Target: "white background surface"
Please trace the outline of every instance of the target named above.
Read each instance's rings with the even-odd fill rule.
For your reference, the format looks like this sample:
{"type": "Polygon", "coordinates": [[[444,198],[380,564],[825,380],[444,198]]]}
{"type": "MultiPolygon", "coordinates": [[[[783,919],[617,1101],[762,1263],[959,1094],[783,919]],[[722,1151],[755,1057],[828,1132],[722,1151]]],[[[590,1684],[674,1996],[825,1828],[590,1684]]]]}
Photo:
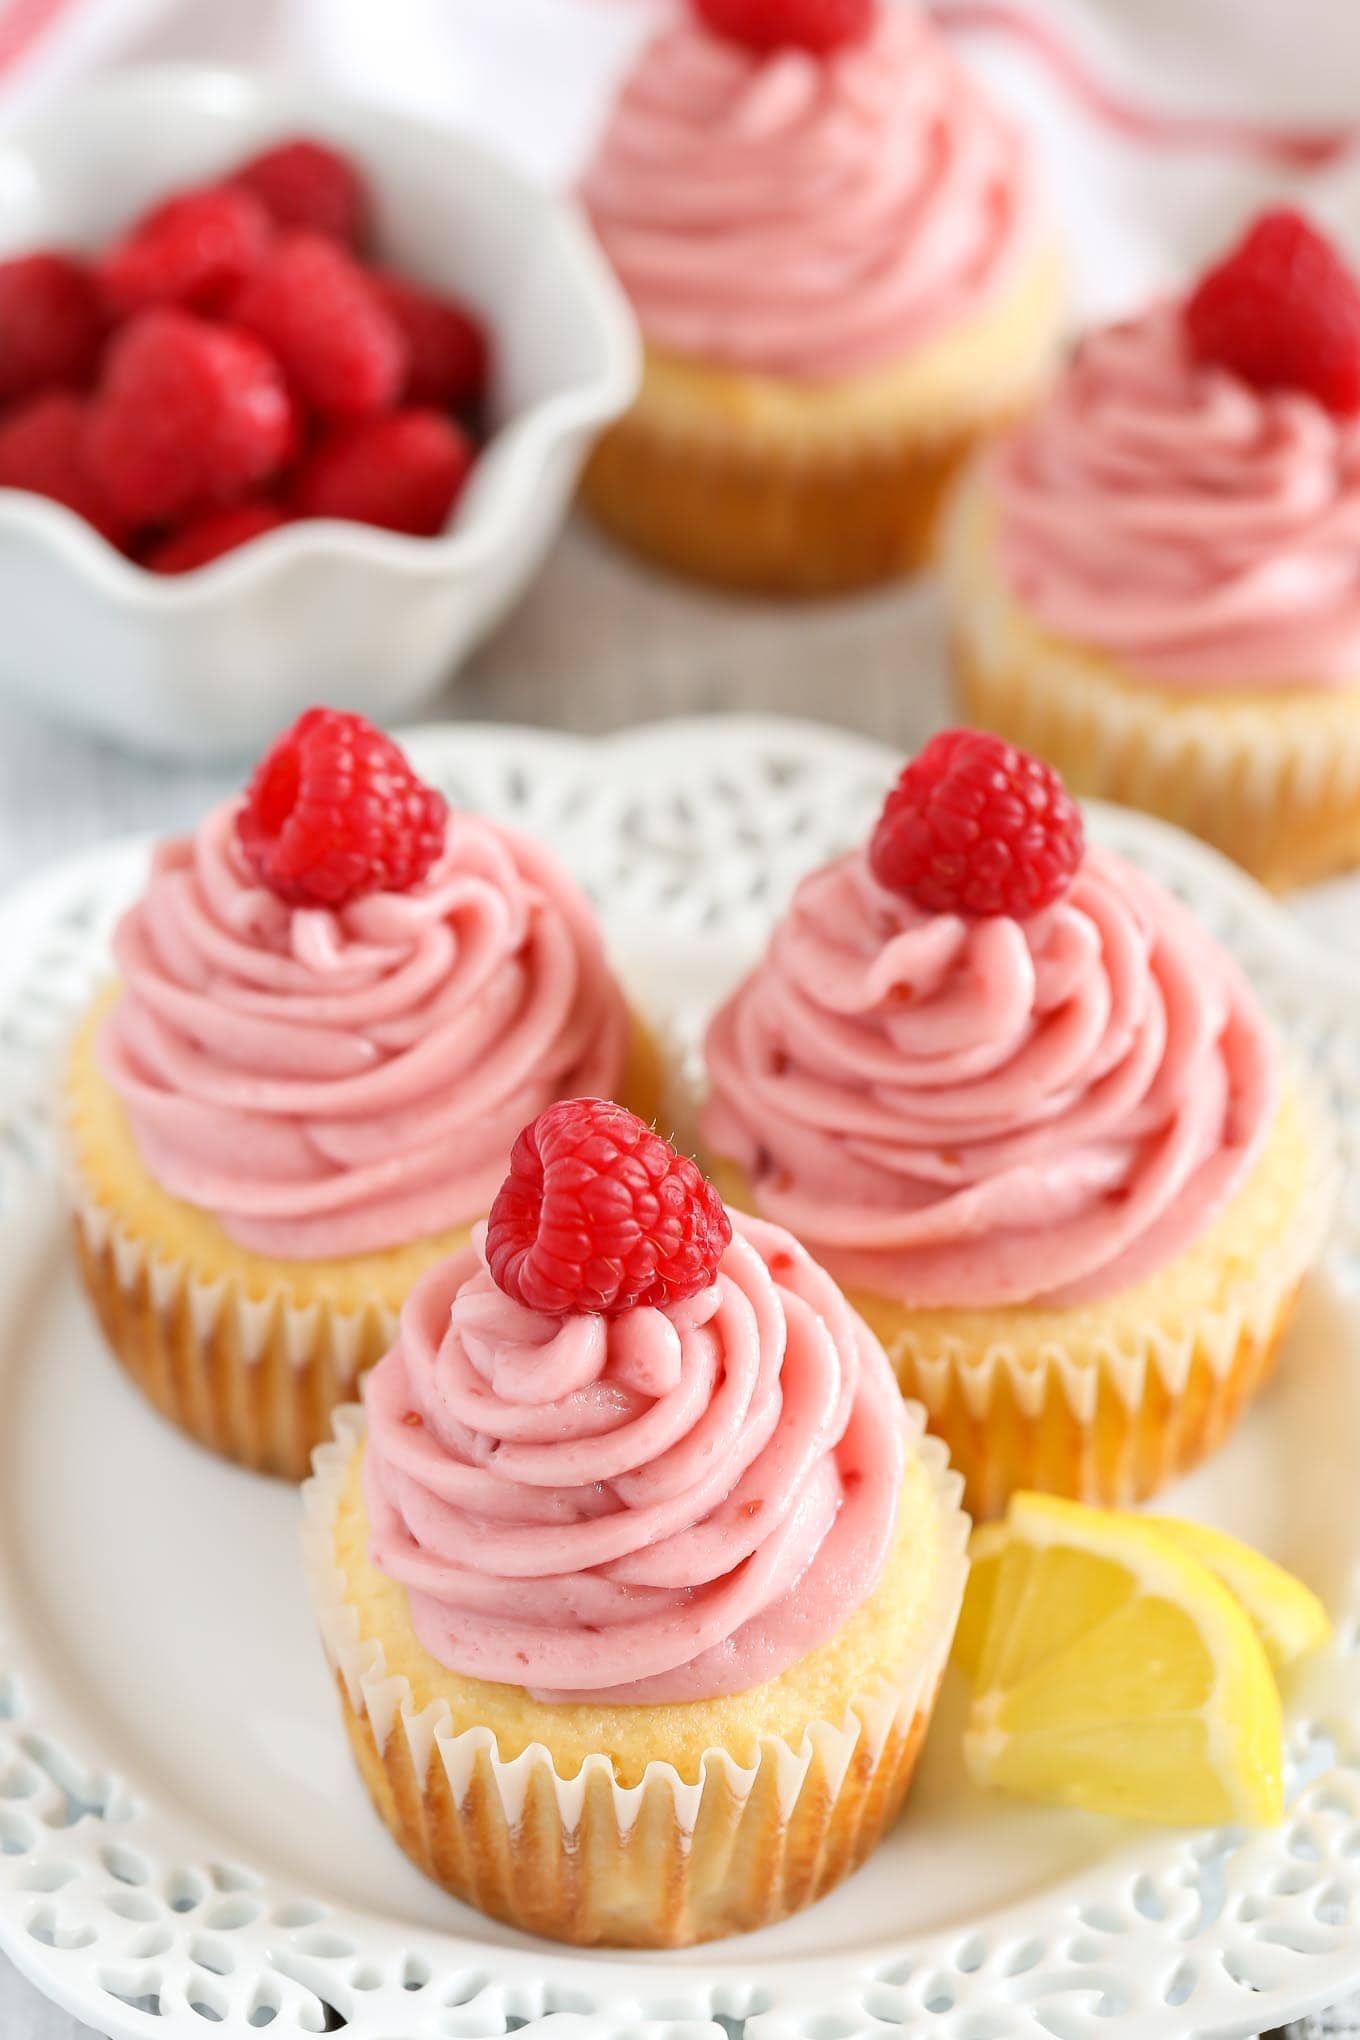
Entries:
{"type": "MultiPolygon", "coordinates": [[[[662,714],[728,707],[833,717],[907,749],[945,711],[937,628],[929,595],[906,589],[805,612],[696,594],[642,572],[573,529],[522,610],[445,696],[445,713],[606,729],[662,714]]],[[[459,120],[498,140],[540,173],[562,180],[580,158],[613,76],[657,8],[640,0],[276,0],[80,0],[8,88],[14,102],[60,87],[61,78],[92,63],[175,55],[267,62],[459,120]]],[[[1035,125],[1071,240],[1080,302],[1092,313],[1121,309],[1215,245],[1266,194],[1310,186],[1311,201],[1360,244],[1360,171],[1303,180],[1196,153],[1148,152],[1113,142],[1073,107],[1032,60],[985,36],[967,50],[1035,125]]],[[[1346,0],[1131,0],[1033,0],[1047,15],[1073,25],[1089,58],[1158,106],[1231,111],[1279,120],[1356,118],[1360,12],[1346,0]]],[[[176,774],[58,734],[6,707],[0,727],[0,884],[67,848],[131,828],[186,825],[241,772],[176,774]]],[[[0,2040],[70,2040],[76,2029],[0,1968],[0,2040]]],[[[1328,939],[1353,950],[1360,923],[1356,886],[1329,887],[1299,909],[1328,939]]]]}

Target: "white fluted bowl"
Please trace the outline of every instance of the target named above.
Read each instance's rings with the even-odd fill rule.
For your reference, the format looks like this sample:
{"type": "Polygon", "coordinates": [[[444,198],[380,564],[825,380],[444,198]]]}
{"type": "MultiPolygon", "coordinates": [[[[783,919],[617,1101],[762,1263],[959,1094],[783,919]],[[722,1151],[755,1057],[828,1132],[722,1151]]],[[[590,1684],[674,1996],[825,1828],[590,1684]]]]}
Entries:
{"type": "Polygon", "coordinates": [[[201,756],[252,751],[317,698],[392,723],[425,701],[522,593],[563,521],[581,463],[596,432],[626,407],[637,385],[638,345],[631,317],[607,266],[573,209],[464,136],[302,87],[209,68],[170,66],[121,72],[79,89],[0,133],[0,255],[50,243],[94,248],[171,188],[208,179],[277,136],[309,131],[354,153],[376,194],[376,242],[385,263],[469,299],[486,317],[496,344],[493,431],[445,533],[427,540],[334,520],[301,520],[185,577],[157,577],[125,559],[73,512],[28,492],[0,489],[0,687],[84,729],[162,752],[201,756]]]}

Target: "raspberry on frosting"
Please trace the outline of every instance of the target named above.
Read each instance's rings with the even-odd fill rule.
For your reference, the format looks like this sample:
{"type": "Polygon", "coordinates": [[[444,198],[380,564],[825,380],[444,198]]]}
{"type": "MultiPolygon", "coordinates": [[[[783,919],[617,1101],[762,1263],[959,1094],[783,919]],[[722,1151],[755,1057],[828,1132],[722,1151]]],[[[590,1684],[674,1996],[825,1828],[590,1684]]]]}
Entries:
{"type": "Polygon", "coordinates": [[[823,57],[846,45],[864,40],[872,30],[877,12],[877,0],[691,0],[697,15],[715,34],[764,54],[783,48],[798,48],[823,57]]]}
{"type": "Polygon", "coordinates": [[[418,779],[397,745],[360,715],[314,707],[275,743],[256,771],[237,815],[236,830],[243,852],[262,882],[288,905],[336,907],[373,892],[406,892],[430,870],[444,847],[447,807],[442,795],[418,779]]]}
{"type": "Polygon", "coordinates": [[[1041,761],[988,733],[960,728],[938,733],[904,769],[888,797],[871,839],[868,862],[878,882],[930,913],[1027,917],[1051,905],[1065,894],[1083,856],[1084,837],[1080,811],[1056,773],[1041,761]]]}
{"type": "Polygon", "coordinates": [[[404,1306],[398,1340],[364,1383],[369,1432],[362,1473],[375,1564],[405,1587],[419,1638],[440,1662],[468,1675],[525,1687],[543,1697],[631,1703],[684,1701],[746,1690],[777,1675],[831,1635],[878,1582],[889,1550],[905,1457],[903,1405],[884,1351],[832,1281],[787,1232],[739,1213],[710,1283],[685,1301],[583,1319],[527,1309],[498,1288],[478,1241],[422,1278],[404,1306]]]}
{"type": "Polygon", "coordinates": [[[1298,211],[1285,208],[1262,213],[1236,247],[1203,277],[1185,304],[1185,323],[1197,359],[1226,369],[1257,388],[1306,391],[1339,417],[1360,414],[1360,281],[1330,241],[1298,211]]]}
{"type": "Polygon", "coordinates": [[[611,1317],[641,1306],[666,1307],[694,1296],[710,1284],[732,1235],[731,1223],[717,1193],[695,1165],[626,1108],[600,1099],[578,1098],[556,1102],[521,1132],[511,1153],[509,1174],[493,1205],[488,1223],[487,1258],[494,1280],[506,1295],[529,1309],[552,1315],[594,1311],[611,1317]]]}

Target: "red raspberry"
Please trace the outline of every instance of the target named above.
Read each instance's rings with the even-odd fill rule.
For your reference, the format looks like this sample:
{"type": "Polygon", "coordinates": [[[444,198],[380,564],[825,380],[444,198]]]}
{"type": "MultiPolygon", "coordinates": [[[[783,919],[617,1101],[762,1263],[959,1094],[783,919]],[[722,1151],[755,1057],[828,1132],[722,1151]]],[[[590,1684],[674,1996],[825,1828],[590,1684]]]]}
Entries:
{"type": "Polygon", "coordinates": [[[716,1191],[696,1166],[624,1106],[594,1098],[574,1098],[551,1105],[519,1134],[511,1154],[509,1172],[491,1208],[485,1247],[491,1274],[503,1293],[532,1310],[555,1316],[588,1311],[614,1316],[639,1306],[666,1307],[696,1294],[711,1283],[733,1234],[730,1221],[716,1191]]]}
{"type": "Polygon", "coordinates": [[[130,524],[174,519],[238,496],[271,479],[290,457],[297,439],[292,401],[277,365],[253,337],[168,308],[144,312],[115,336],[91,423],[90,457],[97,480],[130,524]]]}
{"type": "Polygon", "coordinates": [[[103,257],[100,272],[106,297],[117,316],[124,318],[153,305],[172,304],[206,313],[222,312],[248,277],[259,268],[274,233],[265,208],[247,192],[228,186],[211,186],[173,196],[146,213],[103,257]]]}
{"type": "Polygon", "coordinates": [[[485,395],[489,370],[489,350],[485,329],[461,304],[426,293],[400,276],[385,272],[374,272],[371,280],[388,312],[402,330],[408,347],[409,367],[404,399],[409,403],[450,409],[477,404],[485,395]]]}
{"type": "Polygon", "coordinates": [[[291,502],[295,515],[342,518],[416,536],[433,536],[444,528],[474,461],[473,443],[455,422],[435,410],[408,410],[351,425],[320,441],[298,474],[291,502]]]}
{"type": "Polygon", "coordinates": [[[261,203],[278,229],[313,231],[357,248],[364,238],[370,210],[369,194],[361,172],[348,159],[321,141],[301,136],[272,146],[244,163],[230,181],[250,192],[261,203]]]}
{"type": "Polygon", "coordinates": [[[86,387],[94,373],[106,330],[102,301],[92,274],[82,262],[61,253],[43,251],[0,263],[0,402],[6,403],[52,388],[86,387]]]}
{"type": "Polygon", "coordinates": [[[394,406],[407,376],[407,351],[402,332],[382,303],[367,275],[342,247],[322,235],[298,233],[279,239],[262,267],[234,300],[233,320],[257,335],[275,354],[306,404],[327,418],[363,418],[394,406]]]}
{"type": "Polygon", "coordinates": [[[762,54],[793,46],[820,56],[869,37],[877,17],[877,0],[691,0],[697,15],[714,34],[762,54]]]}
{"type": "Polygon", "coordinates": [[[1084,836],[1080,811],[1053,769],[994,735],[959,728],[937,734],[904,769],[886,801],[868,848],[870,868],[880,883],[929,912],[1025,918],[1061,898],[1083,858],[1084,836]]]}
{"type": "Polygon", "coordinates": [[[1297,211],[1282,209],[1261,214],[1234,251],[1204,276],[1186,303],[1184,319],[1193,352],[1200,361],[1227,369],[1259,389],[1289,388],[1308,392],[1329,410],[1344,417],[1360,411],[1360,283],[1331,243],[1297,211]]]}
{"type": "Polygon", "coordinates": [[[421,782],[396,744],[360,715],[313,707],[278,740],[254,773],[236,820],[237,835],[248,864],[265,886],[291,906],[335,908],[376,891],[404,892],[414,886],[439,858],[445,842],[447,809],[442,794],[421,782]]]}
{"type": "Polygon", "coordinates": [[[189,572],[205,565],[257,537],[283,526],[288,520],[283,511],[268,503],[253,503],[207,512],[152,548],[142,562],[152,572],[171,575],[189,572]]]}
{"type": "Polygon", "coordinates": [[[86,401],[68,392],[51,392],[33,399],[10,414],[0,428],[0,487],[24,489],[57,501],[83,517],[115,545],[126,536],[125,527],[94,477],[88,456],[89,406],[86,401]]]}

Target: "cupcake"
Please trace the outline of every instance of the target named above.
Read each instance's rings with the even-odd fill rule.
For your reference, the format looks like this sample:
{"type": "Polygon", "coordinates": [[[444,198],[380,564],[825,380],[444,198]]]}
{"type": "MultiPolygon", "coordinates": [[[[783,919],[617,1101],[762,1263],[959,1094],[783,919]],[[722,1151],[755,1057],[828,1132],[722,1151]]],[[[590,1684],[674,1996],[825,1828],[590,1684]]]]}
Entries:
{"type": "Polygon", "coordinates": [[[958,694],[968,717],[1051,759],[1076,790],[1144,807],[1201,835],[1277,889],[1319,877],[1360,860],[1360,284],[1317,232],[1293,212],[1261,218],[1240,246],[1186,297],[1089,336],[1039,412],[976,462],[952,509],[944,549],[958,694]]]}
{"type": "Polygon", "coordinates": [[[1318,1120],[1282,1067],[1279,1046],[1243,974],[1184,906],[1119,857],[1084,843],[1080,814],[1051,770],[986,734],[957,730],[937,736],[901,775],[870,841],[803,880],[760,962],[712,1022],[705,1046],[711,1087],[701,1126],[726,1194],[792,1231],[826,1265],[885,1343],[906,1394],[919,1397],[966,1479],[969,1508],[990,1517],[1021,1487],[1116,1505],[1144,1498],[1216,1446],[1264,1379],[1329,1215],[1330,1155],[1318,1120]]]}
{"type": "Polygon", "coordinates": [[[602,439],[587,470],[584,500],[608,531],[661,563],[716,583],[789,594],[835,592],[906,572],[925,556],[942,488],[967,447],[1029,406],[1047,378],[1061,315],[1060,267],[1023,140],[983,94],[921,11],[876,0],[844,0],[835,9],[787,0],[694,0],[687,15],[657,35],[626,82],[582,184],[585,207],[636,311],[646,344],[643,389],[632,411],[602,439]]]}
{"type": "Polygon", "coordinates": [[[365,1382],[365,1411],[343,1411],[304,1496],[308,1571],[352,1749],[378,1812],[413,1862],[452,1894],[517,1927],[573,1942],[670,1948],[770,1923],[815,1900],[863,1861],[900,1808],[925,1733],[962,1598],[967,1523],[942,1449],[901,1399],[881,1346],[808,1253],[776,1226],[725,1211],[697,1169],[623,1108],[581,1099],[551,1106],[519,1138],[505,1186],[471,1244],[423,1276],[403,1311],[398,1341],[365,1382]]]}
{"type": "Polygon", "coordinates": [[[81,1271],[111,1349],[155,1406],[202,1443],[246,1465],[297,1479],[361,1374],[390,1344],[400,1307],[417,1276],[468,1240],[471,1225],[486,1214],[524,1117],[562,1094],[623,1092],[650,1111],[653,1080],[646,1043],[609,969],[591,908],[546,850],[484,817],[449,811],[389,740],[358,717],[312,709],[275,745],[245,794],[212,812],[193,835],[158,848],[143,895],[120,922],[113,942],[119,982],[100,997],[75,1036],[65,1084],[67,1149],[81,1271]]]}

